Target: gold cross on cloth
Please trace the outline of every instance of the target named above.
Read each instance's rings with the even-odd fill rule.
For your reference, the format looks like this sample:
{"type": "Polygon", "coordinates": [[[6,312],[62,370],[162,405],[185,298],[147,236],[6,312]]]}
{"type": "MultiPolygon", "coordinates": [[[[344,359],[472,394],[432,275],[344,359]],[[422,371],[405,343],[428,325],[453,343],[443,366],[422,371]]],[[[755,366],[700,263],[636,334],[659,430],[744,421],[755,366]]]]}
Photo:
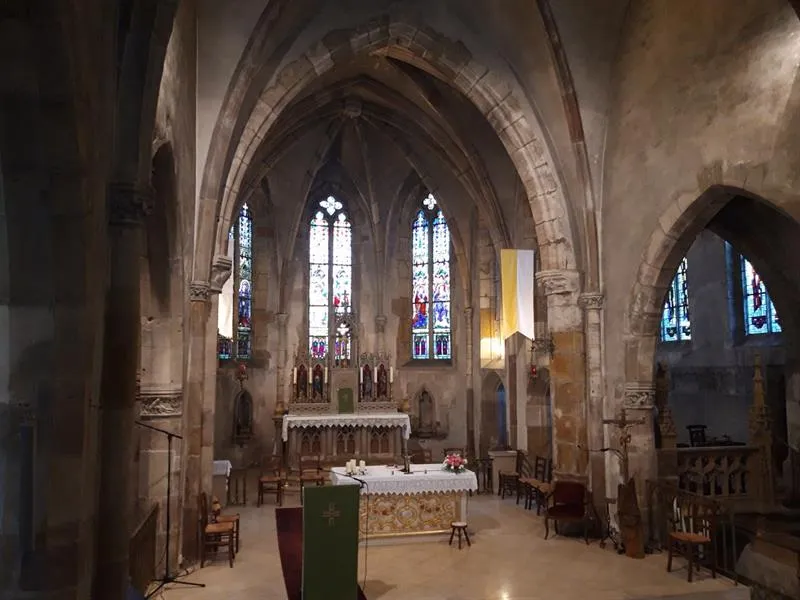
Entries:
{"type": "Polygon", "coordinates": [[[340,512],[333,503],[329,503],[328,508],[322,514],[322,518],[327,519],[329,528],[335,524],[335,519],[341,516],[340,512]]]}

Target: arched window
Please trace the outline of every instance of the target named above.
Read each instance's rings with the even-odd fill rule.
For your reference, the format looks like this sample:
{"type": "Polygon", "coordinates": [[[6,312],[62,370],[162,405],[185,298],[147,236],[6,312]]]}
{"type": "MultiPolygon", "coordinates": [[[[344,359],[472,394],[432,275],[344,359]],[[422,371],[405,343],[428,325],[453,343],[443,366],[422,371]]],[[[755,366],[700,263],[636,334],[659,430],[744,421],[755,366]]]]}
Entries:
{"type": "Polygon", "coordinates": [[[252,351],[252,286],[253,282],[252,215],[248,205],[244,204],[241,209],[237,220],[230,229],[228,249],[233,262],[233,274],[224,285],[219,298],[218,329],[218,353],[221,361],[233,358],[250,359],[252,351]]]}
{"type": "Polygon", "coordinates": [[[329,196],[319,203],[310,223],[309,246],[309,281],[308,304],[309,350],[314,358],[325,358],[334,345],[334,359],[337,364],[342,360],[350,360],[351,344],[349,328],[335,331],[336,315],[349,313],[352,309],[352,228],[342,203],[333,197],[329,196]]]}
{"type": "Polygon", "coordinates": [[[689,310],[689,301],[687,281],[687,260],[684,256],[677,270],[666,297],[663,309],[661,323],[661,341],[669,342],[687,341],[691,339],[691,326],[689,310]]]}
{"type": "Polygon", "coordinates": [[[433,196],[429,194],[422,202],[422,207],[417,211],[412,227],[412,296],[413,300],[412,313],[412,359],[451,359],[450,236],[448,225],[433,196]]]}
{"type": "Polygon", "coordinates": [[[778,333],[782,331],[780,319],[764,283],[749,261],[743,256],[739,254],[739,259],[744,311],[744,327],[746,335],[755,335],[773,333],[778,333]]]}

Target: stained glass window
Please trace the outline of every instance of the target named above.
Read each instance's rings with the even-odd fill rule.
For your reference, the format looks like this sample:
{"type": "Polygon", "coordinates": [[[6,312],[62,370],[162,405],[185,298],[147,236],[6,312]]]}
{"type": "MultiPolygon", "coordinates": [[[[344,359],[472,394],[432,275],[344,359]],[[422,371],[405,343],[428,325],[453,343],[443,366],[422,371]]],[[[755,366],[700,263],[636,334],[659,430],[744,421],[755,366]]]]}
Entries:
{"type": "Polygon", "coordinates": [[[349,313],[352,309],[352,227],[341,202],[330,196],[320,202],[310,222],[309,243],[309,350],[315,358],[327,357],[330,348],[334,346],[334,359],[337,364],[351,359],[351,333],[348,327],[339,327],[337,331],[332,331],[338,315],[349,313]]]}
{"type": "Polygon", "coordinates": [[[412,269],[412,359],[451,359],[450,242],[450,235],[447,223],[433,196],[429,194],[422,202],[422,206],[417,212],[412,225],[411,253],[412,269]]]}
{"type": "Polygon", "coordinates": [[[745,257],[740,255],[739,259],[743,297],[745,331],[747,335],[755,335],[782,332],[780,319],[764,283],[749,261],[745,257]]]}
{"type": "Polygon", "coordinates": [[[252,297],[253,275],[253,253],[252,242],[253,224],[252,215],[248,205],[244,204],[239,213],[237,220],[231,228],[229,236],[229,244],[234,262],[234,268],[232,276],[224,286],[220,296],[219,307],[218,352],[219,358],[225,360],[233,358],[247,359],[251,357],[252,349],[252,297]]]}
{"type": "Polygon", "coordinates": [[[678,268],[668,291],[664,304],[661,323],[661,340],[667,342],[687,341],[691,339],[691,326],[689,308],[689,299],[687,281],[687,260],[684,256],[678,268]]]}

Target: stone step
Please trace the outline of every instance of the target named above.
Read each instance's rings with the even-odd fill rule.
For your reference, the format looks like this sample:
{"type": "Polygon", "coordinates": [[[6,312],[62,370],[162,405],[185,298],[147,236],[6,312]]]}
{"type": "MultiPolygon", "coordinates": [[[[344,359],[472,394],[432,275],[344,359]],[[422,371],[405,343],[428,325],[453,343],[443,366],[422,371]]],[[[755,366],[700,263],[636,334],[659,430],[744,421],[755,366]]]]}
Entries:
{"type": "MultiPolygon", "coordinates": [[[[709,592],[695,592],[681,595],[652,597],[645,599],[648,600],[750,600],[750,589],[740,584],[729,589],[709,592]]],[[[645,600],[644,597],[636,600],[645,600]]]]}

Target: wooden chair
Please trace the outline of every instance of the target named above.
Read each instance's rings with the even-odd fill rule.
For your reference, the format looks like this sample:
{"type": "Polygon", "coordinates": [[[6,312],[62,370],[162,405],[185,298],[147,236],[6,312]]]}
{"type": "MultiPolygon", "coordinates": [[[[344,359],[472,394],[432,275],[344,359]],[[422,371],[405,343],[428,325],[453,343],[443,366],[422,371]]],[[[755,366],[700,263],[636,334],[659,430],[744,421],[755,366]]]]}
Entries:
{"type": "Polygon", "coordinates": [[[282,506],[285,481],[284,475],[281,468],[281,457],[272,455],[262,460],[261,465],[261,470],[258,483],[257,506],[261,506],[264,499],[264,495],[269,495],[274,494],[276,498],[276,506],[282,506]]]}
{"type": "Polygon", "coordinates": [[[706,432],[707,426],[699,424],[695,424],[686,426],[689,433],[690,443],[691,447],[703,447],[706,443],[706,432]]]}
{"type": "Polygon", "coordinates": [[[705,562],[711,571],[712,577],[716,579],[717,563],[717,551],[715,531],[716,521],[716,507],[712,504],[706,504],[699,498],[692,498],[687,495],[677,494],[673,502],[673,513],[669,519],[667,572],[671,572],[673,556],[676,554],[687,559],[688,565],[688,581],[692,582],[695,568],[699,574],[700,563],[705,562]]]}
{"type": "Polygon", "coordinates": [[[511,472],[503,471],[499,471],[498,476],[499,485],[498,494],[503,500],[507,492],[510,495],[516,495],[519,484],[520,473],[525,457],[523,451],[517,451],[515,471],[511,472]]]}
{"type": "Polygon", "coordinates": [[[545,539],[548,539],[549,531],[549,521],[554,521],[556,534],[558,534],[558,523],[563,521],[572,522],[579,522],[583,523],[584,539],[587,545],[589,544],[588,533],[589,522],[592,517],[591,504],[587,488],[583,483],[571,481],[556,481],[552,486],[552,490],[549,497],[550,505],[545,508],[545,539]]]}
{"type": "Polygon", "coordinates": [[[302,496],[303,488],[308,485],[319,486],[324,486],[326,479],[322,471],[321,461],[320,457],[305,457],[301,456],[298,461],[299,465],[298,469],[301,500],[302,504],[302,496]]]}
{"type": "Polygon", "coordinates": [[[229,566],[232,568],[234,564],[235,551],[234,549],[236,536],[233,522],[222,522],[210,523],[206,494],[203,492],[198,497],[198,510],[199,514],[198,523],[198,530],[200,557],[200,568],[204,566],[206,559],[206,554],[209,549],[216,553],[220,547],[226,547],[228,551],[229,566]]]}
{"type": "Polygon", "coordinates": [[[551,492],[552,465],[552,461],[546,457],[537,456],[534,463],[532,477],[520,478],[520,484],[523,488],[525,500],[524,508],[530,510],[536,502],[537,511],[537,515],[539,515],[546,502],[546,498],[551,492]]]}
{"type": "MultiPolygon", "coordinates": [[[[237,513],[233,513],[229,514],[220,514],[216,516],[215,523],[231,523],[234,527],[234,540],[235,544],[234,549],[235,554],[239,552],[240,538],[240,515],[237,513]]],[[[202,505],[205,509],[205,513],[208,517],[210,514],[207,496],[205,492],[201,492],[200,496],[202,505]]]]}

